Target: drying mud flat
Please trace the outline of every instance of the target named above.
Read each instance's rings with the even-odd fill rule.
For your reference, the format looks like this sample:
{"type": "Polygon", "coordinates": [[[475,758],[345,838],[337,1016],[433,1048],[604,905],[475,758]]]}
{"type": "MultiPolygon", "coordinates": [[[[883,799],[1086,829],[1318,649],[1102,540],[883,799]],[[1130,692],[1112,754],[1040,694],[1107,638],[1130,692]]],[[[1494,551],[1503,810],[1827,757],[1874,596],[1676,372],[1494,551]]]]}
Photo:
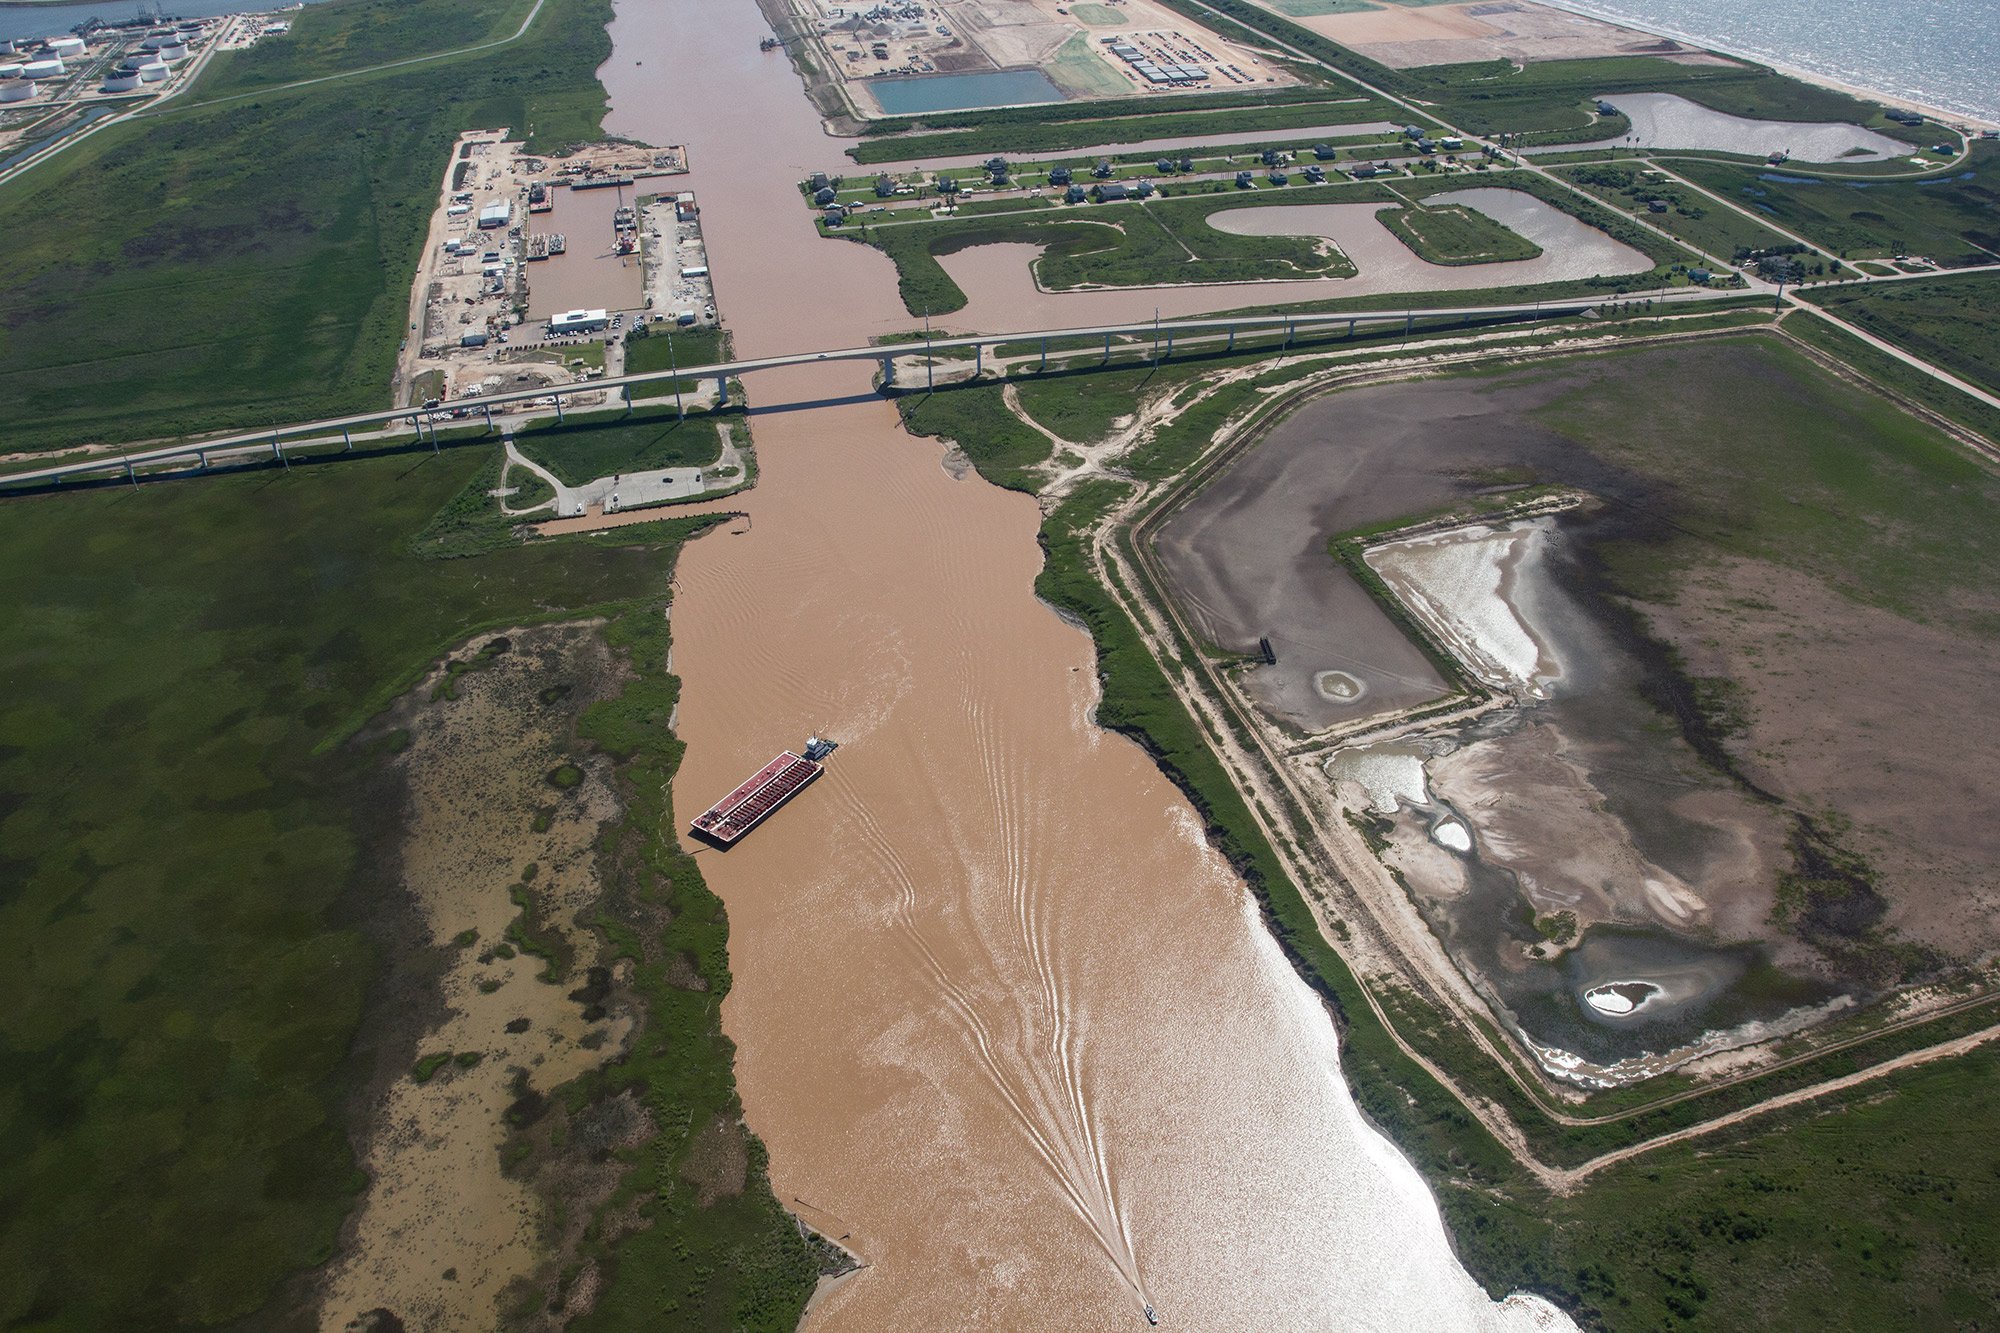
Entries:
{"type": "Polygon", "coordinates": [[[1426,205],[1459,205],[1485,214],[1539,246],[1544,253],[1530,260],[1454,265],[1431,264],[1421,258],[1383,224],[1378,215],[1397,204],[1332,202],[1217,211],[1207,222],[1217,230],[1240,236],[1315,236],[1347,258],[1358,271],[1351,277],[1055,291],[1043,289],[1034,274],[1042,247],[1021,243],[979,245],[937,256],[939,265],[968,296],[965,308],[949,318],[954,328],[1069,327],[1163,317],[1174,318],[1227,309],[1398,292],[1447,292],[1544,283],[1594,276],[1642,273],[1654,267],[1648,257],[1523,191],[1480,186],[1431,196],[1426,205]]]}
{"type": "MultiPolygon", "coordinates": [[[[393,764],[404,790],[403,882],[429,937],[420,943],[442,962],[434,989],[436,1009],[414,1035],[414,1066],[392,1071],[358,1121],[367,1128],[360,1158],[370,1180],[321,1288],[320,1325],[336,1330],[371,1312],[386,1311],[411,1328],[477,1330],[496,1326],[503,1306],[541,1279],[615,1184],[619,1164],[563,1165],[559,1213],[539,1181],[502,1169],[510,1106],[547,1093],[617,1055],[632,1028],[610,969],[596,966],[600,945],[575,917],[599,896],[594,840],[620,810],[607,762],[576,742],[574,723],[583,706],[616,690],[621,674],[593,624],[569,624],[489,636],[464,648],[378,721],[370,740],[402,749],[393,764]]],[[[608,1115],[625,1123],[609,1137],[641,1140],[649,1129],[636,1107],[622,1104],[608,1115]]]]}
{"type": "Polygon", "coordinates": [[[1550,1072],[1590,1086],[1634,1080],[1701,1055],[1793,1030],[1909,981],[1988,958],[2000,940],[1992,830],[1965,815],[1995,797],[2000,727],[1938,702],[1969,689],[1991,646],[1993,546],[1968,498],[1997,490],[1990,470],[1767,339],[1734,338],[1470,377],[1356,388],[1314,401],[1281,421],[1161,526],[1154,544],[1187,615],[1219,653],[1254,655],[1268,638],[1277,661],[1239,666],[1229,677],[1407,888],[1383,881],[1385,910],[1415,910],[1455,963],[1550,1072]],[[1479,514],[1554,485],[1571,492],[1572,506],[1522,519],[1479,514]],[[1889,567],[1908,601],[1892,609],[1841,569],[1889,567]],[[1864,453],[1879,471],[1856,493],[1826,479],[1843,450],[1864,453]],[[1742,461],[1722,443],[1754,419],[1772,452],[1742,461]],[[1939,523],[1970,550],[1905,526],[1940,503],[1939,523]],[[1334,539],[1364,529],[1371,534],[1341,566],[1334,539]],[[1709,405],[1689,408],[1673,387],[1693,384],[1709,405]],[[1823,422],[1812,440],[1784,420],[1823,422]],[[1358,556],[1376,588],[1353,577],[1358,556]]]}

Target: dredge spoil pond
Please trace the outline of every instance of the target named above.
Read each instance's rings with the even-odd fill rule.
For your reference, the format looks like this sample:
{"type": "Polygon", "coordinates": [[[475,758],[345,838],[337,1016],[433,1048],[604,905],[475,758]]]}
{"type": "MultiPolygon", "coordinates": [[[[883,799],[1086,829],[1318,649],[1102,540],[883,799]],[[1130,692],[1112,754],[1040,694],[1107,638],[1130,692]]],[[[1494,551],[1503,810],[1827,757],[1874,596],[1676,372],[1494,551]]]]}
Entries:
{"type": "Polygon", "coordinates": [[[1314,399],[1291,413],[1163,523],[1154,541],[1173,592],[1208,645],[1254,660],[1233,678],[1287,743],[1327,736],[1326,797],[1374,820],[1428,924],[1509,1021],[1583,1073],[1741,1039],[1818,1016],[1829,999],[1879,992],[2000,944],[2000,914],[1962,886],[1991,880],[2000,838],[1981,813],[2000,799],[2000,720],[1964,702],[1979,697],[2000,625],[2000,541],[1987,517],[2000,494],[1992,468],[1874,394],[1834,377],[1778,338],[1757,335],[1539,360],[1497,370],[1355,388],[1314,399]],[[1438,644],[1463,643],[1438,616],[1486,614],[1537,644],[1535,670],[1514,681],[1488,663],[1467,672],[1505,704],[1470,721],[1421,727],[1398,742],[1423,756],[1422,800],[1379,801],[1337,739],[1446,697],[1445,669],[1398,621],[1424,625],[1438,644]],[[1399,560],[1381,537],[1420,518],[1486,515],[1457,540],[1506,544],[1511,556],[1428,564],[1482,573],[1475,590],[1423,587],[1425,561],[1399,560]],[[1561,486],[1584,497],[1580,508],[1525,523],[1490,516],[1526,486],[1561,486]],[[1368,562],[1385,586],[1365,589],[1331,553],[1336,538],[1373,533],[1368,562]]]}

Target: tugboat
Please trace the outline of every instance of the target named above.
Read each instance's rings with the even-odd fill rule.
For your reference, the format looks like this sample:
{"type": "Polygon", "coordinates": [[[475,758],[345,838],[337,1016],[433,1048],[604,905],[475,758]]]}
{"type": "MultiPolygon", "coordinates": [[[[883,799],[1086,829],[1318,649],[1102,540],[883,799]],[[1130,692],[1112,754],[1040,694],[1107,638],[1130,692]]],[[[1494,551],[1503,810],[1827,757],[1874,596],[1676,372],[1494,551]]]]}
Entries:
{"type": "Polygon", "coordinates": [[[780,44],[776,38],[767,36],[760,41],[759,47],[760,51],[767,52],[771,51],[777,48],[780,44]]]}
{"type": "Polygon", "coordinates": [[[803,757],[812,762],[821,762],[838,748],[838,742],[814,735],[810,737],[803,751],[803,757]]]}

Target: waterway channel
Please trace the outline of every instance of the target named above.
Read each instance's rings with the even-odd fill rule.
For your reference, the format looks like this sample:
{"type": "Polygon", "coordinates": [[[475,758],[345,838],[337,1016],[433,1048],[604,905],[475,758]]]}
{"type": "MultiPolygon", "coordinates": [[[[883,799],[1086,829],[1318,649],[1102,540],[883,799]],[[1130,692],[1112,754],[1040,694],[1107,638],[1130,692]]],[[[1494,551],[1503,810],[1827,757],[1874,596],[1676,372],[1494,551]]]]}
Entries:
{"type": "MultiPolygon", "coordinates": [[[[680,811],[698,810],[778,750],[819,729],[842,740],[825,779],[731,853],[700,852],[705,874],[730,911],[733,988],[723,1008],[749,1123],[769,1146],[772,1183],[782,1203],[855,1250],[869,1266],[814,1304],[812,1329],[1139,1328],[1148,1301],[1171,1328],[1549,1328],[1568,1324],[1538,1300],[1490,1301],[1454,1260],[1425,1184],[1352,1105],[1328,1015],[1282,961],[1241,883],[1206,845],[1191,808],[1135,746],[1092,725],[1096,683],[1089,640],[1033,597],[1039,513],[1032,500],[947,471],[935,442],[910,438],[858,365],[829,362],[758,378],[760,485],[736,502],[749,516],[688,548],[678,572],[673,666],[684,682],[678,726],[690,749],[674,790],[680,811]]],[[[793,184],[835,154],[784,58],[756,50],[767,29],[750,0],[621,0],[604,78],[612,98],[610,133],[688,145],[711,264],[739,353],[753,357],[907,328],[888,261],[873,250],[818,240],[793,184]]]]}

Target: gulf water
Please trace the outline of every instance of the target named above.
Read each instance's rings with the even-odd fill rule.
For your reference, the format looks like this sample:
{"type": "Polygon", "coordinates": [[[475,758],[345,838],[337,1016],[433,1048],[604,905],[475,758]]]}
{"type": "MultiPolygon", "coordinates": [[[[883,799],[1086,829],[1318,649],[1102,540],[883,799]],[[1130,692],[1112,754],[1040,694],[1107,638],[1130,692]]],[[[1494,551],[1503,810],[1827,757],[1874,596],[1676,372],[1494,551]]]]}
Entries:
{"type": "Polygon", "coordinates": [[[1562,8],[1620,22],[1694,43],[1990,122],[2000,121],[2000,0],[1778,0],[1550,0],[1562,8]]]}

